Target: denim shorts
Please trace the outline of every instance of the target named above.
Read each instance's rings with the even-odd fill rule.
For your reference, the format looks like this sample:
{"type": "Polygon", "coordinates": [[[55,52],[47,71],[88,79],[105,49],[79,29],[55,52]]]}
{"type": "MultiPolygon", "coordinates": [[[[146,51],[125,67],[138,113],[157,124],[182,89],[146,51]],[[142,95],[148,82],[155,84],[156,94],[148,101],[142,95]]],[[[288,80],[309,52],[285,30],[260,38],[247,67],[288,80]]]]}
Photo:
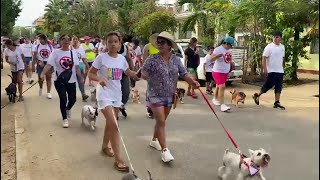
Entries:
{"type": "MultiPolygon", "coordinates": [[[[37,74],[41,74],[44,68],[43,66],[42,68],[39,64],[38,66],[37,64],[36,69],[37,74]]],[[[54,68],[52,66],[51,69],[50,68],[49,72],[52,73],[54,72],[54,68]]],[[[44,66],[48,63],[46,61],[42,62],[44,63],[44,66]]]]}
{"type": "Polygon", "coordinates": [[[30,63],[31,61],[32,63],[32,57],[24,57],[23,61],[24,61],[25,64],[29,65],[30,63]]]}
{"type": "Polygon", "coordinates": [[[167,107],[172,107],[173,103],[173,96],[171,97],[147,97],[147,106],[151,108],[154,107],[158,107],[162,106],[167,107]]]}

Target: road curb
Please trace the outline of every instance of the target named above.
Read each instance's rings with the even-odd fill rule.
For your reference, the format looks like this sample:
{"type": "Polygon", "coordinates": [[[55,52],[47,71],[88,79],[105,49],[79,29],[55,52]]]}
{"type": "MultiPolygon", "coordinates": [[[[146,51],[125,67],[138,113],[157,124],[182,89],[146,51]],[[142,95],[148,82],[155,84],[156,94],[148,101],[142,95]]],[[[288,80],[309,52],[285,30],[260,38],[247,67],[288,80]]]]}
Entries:
{"type": "Polygon", "coordinates": [[[15,136],[16,156],[16,174],[17,180],[31,180],[30,175],[30,169],[28,155],[27,136],[26,137],[25,131],[22,125],[22,122],[18,120],[24,119],[16,116],[18,115],[16,115],[14,116],[15,120],[15,136]]]}

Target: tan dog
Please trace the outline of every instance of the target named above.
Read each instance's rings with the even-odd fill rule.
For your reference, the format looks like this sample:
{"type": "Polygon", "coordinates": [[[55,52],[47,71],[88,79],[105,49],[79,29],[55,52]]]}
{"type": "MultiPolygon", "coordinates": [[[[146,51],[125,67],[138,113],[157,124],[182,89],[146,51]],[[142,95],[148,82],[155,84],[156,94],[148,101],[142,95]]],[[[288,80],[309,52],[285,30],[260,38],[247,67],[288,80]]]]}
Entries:
{"type": "Polygon", "coordinates": [[[233,89],[233,90],[229,92],[232,94],[231,103],[232,105],[234,101],[236,105],[236,107],[238,107],[238,103],[241,102],[243,105],[246,97],[246,94],[244,92],[240,92],[235,89],[233,89]]]}
{"type": "Polygon", "coordinates": [[[140,95],[138,90],[136,89],[134,90],[132,90],[132,96],[131,94],[132,100],[132,102],[135,103],[141,104],[140,99],[140,95]]]}

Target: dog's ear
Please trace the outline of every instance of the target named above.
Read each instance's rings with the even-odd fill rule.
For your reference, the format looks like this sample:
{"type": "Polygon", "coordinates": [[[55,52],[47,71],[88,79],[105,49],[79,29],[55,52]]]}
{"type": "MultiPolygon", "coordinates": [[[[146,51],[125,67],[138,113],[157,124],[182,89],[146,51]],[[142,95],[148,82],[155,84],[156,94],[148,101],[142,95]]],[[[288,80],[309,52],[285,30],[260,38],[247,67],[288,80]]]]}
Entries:
{"type": "Polygon", "coordinates": [[[252,156],[254,155],[254,151],[250,149],[249,150],[249,155],[252,156]]]}

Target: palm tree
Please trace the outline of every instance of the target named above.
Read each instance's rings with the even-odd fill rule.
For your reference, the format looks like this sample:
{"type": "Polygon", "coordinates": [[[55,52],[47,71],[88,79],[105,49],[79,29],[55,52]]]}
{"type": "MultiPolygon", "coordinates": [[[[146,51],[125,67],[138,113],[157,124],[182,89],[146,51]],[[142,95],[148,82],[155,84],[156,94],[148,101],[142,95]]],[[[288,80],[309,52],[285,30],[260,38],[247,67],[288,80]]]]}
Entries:
{"type": "Polygon", "coordinates": [[[61,28],[62,19],[67,15],[68,7],[68,5],[63,1],[65,0],[49,0],[49,4],[45,6],[45,13],[44,17],[46,21],[45,21],[44,25],[48,32],[52,33],[55,32],[60,32],[61,28]]]}

